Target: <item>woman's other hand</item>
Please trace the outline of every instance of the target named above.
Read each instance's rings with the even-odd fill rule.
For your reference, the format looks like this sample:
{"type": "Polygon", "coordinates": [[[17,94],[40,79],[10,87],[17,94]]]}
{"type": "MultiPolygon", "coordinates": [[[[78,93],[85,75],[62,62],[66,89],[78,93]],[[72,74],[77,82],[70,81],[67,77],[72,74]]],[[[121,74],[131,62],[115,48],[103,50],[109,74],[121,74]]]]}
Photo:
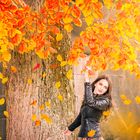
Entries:
{"type": "Polygon", "coordinates": [[[71,131],[67,129],[64,131],[64,134],[68,136],[71,135],[72,131],[71,131]]]}

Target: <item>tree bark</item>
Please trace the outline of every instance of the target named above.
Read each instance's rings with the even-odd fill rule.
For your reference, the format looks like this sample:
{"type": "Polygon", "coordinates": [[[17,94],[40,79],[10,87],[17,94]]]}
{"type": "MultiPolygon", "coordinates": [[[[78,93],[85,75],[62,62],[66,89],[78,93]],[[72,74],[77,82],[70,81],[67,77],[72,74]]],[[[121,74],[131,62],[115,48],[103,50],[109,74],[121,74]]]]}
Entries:
{"type": "MultiPolygon", "coordinates": [[[[9,74],[9,81],[5,89],[7,104],[7,110],[9,113],[9,117],[7,120],[7,140],[26,140],[24,139],[31,140],[60,140],[64,139],[64,135],[62,133],[70,122],[74,117],[74,110],[75,112],[74,106],[75,98],[73,90],[73,81],[66,78],[66,74],[68,70],[72,68],[72,67],[68,65],[63,67],[60,66],[60,62],[58,62],[55,55],[50,56],[47,60],[42,60],[38,58],[35,53],[25,54],[22,55],[15,52],[13,52],[11,61],[9,65],[14,65],[17,69],[17,73],[12,73],[9,71],[5,72],[9,74]],[[48,123],[40,118],[41,114],[45,114],[52,119],[52,123],[48,123]],[[33,114],[37,115],[37,119],[41,121],[41,125],[37,126],[35,124],[31,119],[33,114]],[[41,111],[40,106],[45,104],[50,98],[51,104],[51,108],[45,107],[41,111]],[[57,81],[61,81],[61,87],[58,89],[54,86],[57,81]],[[33,72],[33,68],[36,64],[40,64],[42,66],[33,72]],[[60,93],[63,97],[63,101],[60,101],[57,97],[60,93]],[[58,67],[54,68],[48,66],[52,65],[57,63],[58,67]],[[28,79],[32,79],[32,84],[27,83],[28,79]],[[35,105],[31,105],[34,100],[38,103],[35,105]],[[41,77],[44,72],[46,73],[46,77],[41,77]]],[[[62,54],[64,61],[67,57],[67,54],[71,46],[71,42],[69,37],[65,31],[65,35],[61,43],[61,47],[58,52],[61,56],[62,54]]],[[[60,47],[54,41],[54,47],[60,47]]]]}

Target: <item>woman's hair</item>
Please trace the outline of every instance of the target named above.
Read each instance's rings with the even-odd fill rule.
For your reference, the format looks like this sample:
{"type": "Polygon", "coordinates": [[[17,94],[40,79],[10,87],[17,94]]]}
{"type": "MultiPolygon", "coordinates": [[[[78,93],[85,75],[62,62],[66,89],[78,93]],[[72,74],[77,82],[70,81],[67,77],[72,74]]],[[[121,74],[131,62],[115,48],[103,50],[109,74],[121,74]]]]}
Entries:
{"type": "MultiPolygon", "coordinates": [[[[92,89],[92,93],[95,94],[93,93],[95,88],[95,84],[99,81],[103,79],[107,80],[108,84],[108,88],[106,92],[103,94],[99,96],[102,97],[106,97],[110,100],[110,104],[108,108],[109,110],[112,106],[112,96],[111,98],[112,85],[111,81],[108,76],[104,75],[102,75],[98,76],[95,80],[96,81],[93,81],[92,85],[91,83],[92,89]]],[[[83,99],[82,106],[86,103],[85,102],[83,99]]]]}

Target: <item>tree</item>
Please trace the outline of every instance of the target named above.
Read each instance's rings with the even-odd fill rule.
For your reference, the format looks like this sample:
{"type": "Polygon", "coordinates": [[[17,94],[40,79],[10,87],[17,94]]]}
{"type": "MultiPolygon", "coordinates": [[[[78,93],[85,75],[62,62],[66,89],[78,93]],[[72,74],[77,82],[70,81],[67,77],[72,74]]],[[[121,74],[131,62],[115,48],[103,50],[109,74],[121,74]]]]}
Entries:
{"type": "Polygon", "coordinates": [[[107,1],[107,0],[100,2],[96,0],[76,0],[75,2],[71,0],[49,0],[41,1],[39,6],[35,5],[31,6],[30,0],[29,6],[23,0],[1,0],[0,5],[1,14],[0,15],[0,61],[3,66],[3,73],[0,73],[0,77],[3,84],[5,84],[5,91],[7,98],[7,112],[5,113],[8,118],[7,131],[7,138],[11,140],[14,139],[46,139],[46,137],[56,139],[62,139],[61,130],[65,127],[67,122],[73,117],[74,109],[74,99],[72,75],[72,65],[76,64],[79,57],[85,58],[85,48],[90,51],[90,60],[86,65],[91,65],[94,71],[109,69],[117,69],[121,68],[135,73],[138,77],[140,76],[139,65],[137,61],[137,55],[139,40],[140,17],[139,13],[140,5],[136,0],[107,1]],[[82,27],[82,21],[87,23],[87,28],[81,32],[80,37],[76,38],[72,46],[71,41],[71,33],[74,27],[75,26],[82,27]],[[104,15],[103,11],[106,6],[106,15],[104,15]]]}

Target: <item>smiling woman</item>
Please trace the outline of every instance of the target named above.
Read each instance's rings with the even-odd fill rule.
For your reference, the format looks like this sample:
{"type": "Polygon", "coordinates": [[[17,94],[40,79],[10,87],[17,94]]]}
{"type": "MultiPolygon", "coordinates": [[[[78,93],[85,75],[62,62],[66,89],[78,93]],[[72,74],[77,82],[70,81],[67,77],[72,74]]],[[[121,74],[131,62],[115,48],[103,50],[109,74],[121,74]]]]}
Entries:
{"type": "Polygon", "coordinates": [[[100,120],[103,115],[104,110],[105,111],[108,111],[112,106],[111,90],[111,83],[108,77],[104,75],[99,76],[92,84],[89,81],[89,77],[87,71],[85,74],[85,84],[84,82],[85,89],[85,93],[84,98],[79,114],[75,120],[69,125],[67,130],[63,133],[66,135],[70,135],[77,127],[81,125],[81,127],[78,135],[78,139],[81,140],[103,140],[102,134],[100,128],[100,120]]]}

